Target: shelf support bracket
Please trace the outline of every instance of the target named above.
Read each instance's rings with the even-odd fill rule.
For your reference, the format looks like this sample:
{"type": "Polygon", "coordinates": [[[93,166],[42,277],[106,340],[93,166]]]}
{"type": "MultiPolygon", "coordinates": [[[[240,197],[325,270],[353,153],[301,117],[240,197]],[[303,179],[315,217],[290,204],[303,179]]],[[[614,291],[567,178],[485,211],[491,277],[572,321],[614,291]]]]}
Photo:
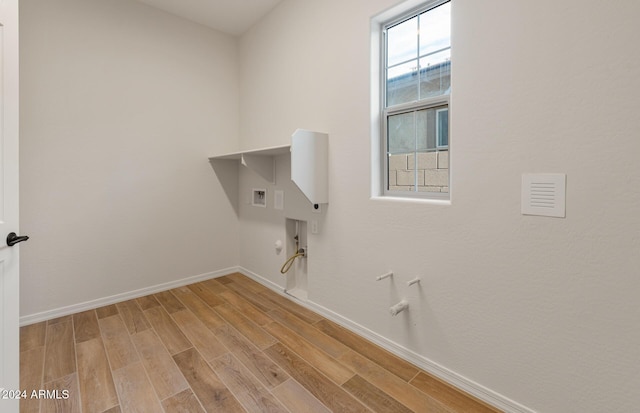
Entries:
{"type": "Polygon", "coordinates": [[[272,156],[266,156],[256,155],[242,154],[241,159],[241,163],[255,172],[268,182],[275,185],[275,158],[272,156]]]}

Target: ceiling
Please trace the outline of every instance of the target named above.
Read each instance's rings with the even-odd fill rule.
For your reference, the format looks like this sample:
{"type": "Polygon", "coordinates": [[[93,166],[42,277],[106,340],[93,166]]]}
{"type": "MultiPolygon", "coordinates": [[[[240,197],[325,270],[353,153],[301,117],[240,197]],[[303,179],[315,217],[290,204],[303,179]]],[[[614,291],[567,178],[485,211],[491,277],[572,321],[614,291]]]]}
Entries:
{"type": "Polygon", "coordinates": [[[163,10],[170,13],[196,22],[226,33],[234,35],[242,34],[278,4],[282,0],[137,0],[143,3],[163,10]]]}

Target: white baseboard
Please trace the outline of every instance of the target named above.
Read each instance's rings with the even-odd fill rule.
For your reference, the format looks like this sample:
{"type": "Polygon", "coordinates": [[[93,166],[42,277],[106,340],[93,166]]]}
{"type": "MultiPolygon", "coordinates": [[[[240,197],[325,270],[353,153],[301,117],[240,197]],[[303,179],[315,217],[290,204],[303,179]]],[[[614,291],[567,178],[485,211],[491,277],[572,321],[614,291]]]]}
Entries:
{"type": "Polygon", "coordinates": [[[218,277],[239,271],[239,267],[232,267],[224,269],[177,280],[123,293],[97,299],[50,310],[20,317],[20,326],[23,326],[64,316],[132,299],[186,285],[209,279],[218,277]]]}
{"type": "Polygon", "coordinates": [[[281,286],[245,268],[240,266],[236,271],[254,280],[280,294],[288,297],[285,292],[285,289],[281,286]]]}
{"type": "Polygon", "coordinates": [[[312,301],[304,301],[288,295],[282,287],[240,266],[237,271],[256,281],[278,293],[295,301],[299,304],[317,313],[378,345],[405,360],[446,382],[506,413],[534,413],[536,412],[487,388],[427,358],[392,341],[343,316],[332,311],[312,301]]]}

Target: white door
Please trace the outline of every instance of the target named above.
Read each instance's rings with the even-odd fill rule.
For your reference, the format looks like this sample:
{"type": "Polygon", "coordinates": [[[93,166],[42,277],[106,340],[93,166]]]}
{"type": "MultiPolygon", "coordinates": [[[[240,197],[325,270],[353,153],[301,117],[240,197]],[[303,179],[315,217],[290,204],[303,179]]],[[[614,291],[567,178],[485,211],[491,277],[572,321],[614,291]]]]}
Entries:
{"type": "Polygon", "coordinates": [[[8,246],[4,240],[10,232],[18,233],[18,110],[19,106],[18,81],[18,0],[0,0],[0,301],[0,388],[3,388],[0,401],[0,412],[18,412],[18,399],[4,399],[12,395],[10,390],[19,390],[19,265],[18,246],[8,246]]]}

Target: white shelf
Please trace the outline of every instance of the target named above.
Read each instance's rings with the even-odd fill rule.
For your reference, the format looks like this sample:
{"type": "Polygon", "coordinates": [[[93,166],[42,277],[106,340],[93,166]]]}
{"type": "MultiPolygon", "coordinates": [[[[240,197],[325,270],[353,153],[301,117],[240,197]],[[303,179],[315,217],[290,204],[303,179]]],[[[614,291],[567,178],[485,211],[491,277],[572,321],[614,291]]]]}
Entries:
{"type": "Polygon", "coordinates": [[[286,154],[290,152],[291,145],[284,145],[278,146],[237,152],[214,156],[209,158],[210,162],[235,160],[241,162],[241,164],[251,169],[270,183],[275,183],[275,156],[286,154]]]}
{"type": "Polygon", "coordinates": [[[283,145],[281,146],[277,146],[251,150],[242,151],[220,155],[213,156],[208,159],[212,160],[240,160],[243,155],[268,156],[275,156],[284,154],[290,152],[290,145],[283,145]]]}
{"type": "Polygon", "coordinates": [[[275,184],[275,158],[280,155],[291,154],[291,179],[300,190],[314,206],[328,203],[328,134],[301,129],[297,129],[291,137],[292,144],[230,153],[209,157],[209,160],[231,199],[236,199],[238,182],[237,169],[233,171],[237,166],[238,161],[255,172],[271,184],[275,184]]]}

